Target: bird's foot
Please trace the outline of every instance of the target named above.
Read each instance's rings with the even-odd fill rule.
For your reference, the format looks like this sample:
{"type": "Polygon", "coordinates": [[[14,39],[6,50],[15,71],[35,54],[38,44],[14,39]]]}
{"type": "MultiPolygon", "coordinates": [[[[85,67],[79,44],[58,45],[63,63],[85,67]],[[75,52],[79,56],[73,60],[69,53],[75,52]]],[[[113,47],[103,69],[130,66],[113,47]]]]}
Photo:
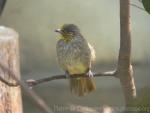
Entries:
{"type": "Polygon", "coordinates": [[[94,73],[90,70],[85,74],[89,77],[93,77],[94,75],[94,73]]]}
{"type": "Polygon", "coordinates": [[[65,71],[65,74],[66,78],[70,78],[69,72],[67,71],[65,71]]]}

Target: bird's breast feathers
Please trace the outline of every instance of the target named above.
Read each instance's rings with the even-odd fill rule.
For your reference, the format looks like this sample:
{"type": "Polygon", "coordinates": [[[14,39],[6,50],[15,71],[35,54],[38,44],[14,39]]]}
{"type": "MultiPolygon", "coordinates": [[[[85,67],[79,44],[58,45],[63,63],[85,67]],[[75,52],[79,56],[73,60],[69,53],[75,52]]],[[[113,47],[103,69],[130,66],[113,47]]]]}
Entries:
{"type": "Polygon", "coordinates": [[[90,69],[91,63],[91,62],[94,58],[95,57],[95,53],[93,47],[89,44],[87,43],[85,39],[81,38],[82,39],[78,38],[74,38],[76,39],[72,39],[71,41],[67,42],[62,39],[61,39],[58,41],[56,49],[57,49],[57,57],[59,65],[65,70],[69,71],[70,74],[75,74],[84,73],[89,67],[90,69]]]}

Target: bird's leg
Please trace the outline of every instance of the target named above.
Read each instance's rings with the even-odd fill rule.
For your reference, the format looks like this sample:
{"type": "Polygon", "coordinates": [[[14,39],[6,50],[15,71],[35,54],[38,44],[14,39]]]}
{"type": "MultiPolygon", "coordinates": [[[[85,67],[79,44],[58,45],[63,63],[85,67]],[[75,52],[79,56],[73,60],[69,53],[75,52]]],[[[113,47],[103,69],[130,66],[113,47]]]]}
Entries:
{"type": "Polygon", "coordinates": [[[94,73],[90,70],[85,74],[89,77],[93,77],[94,75],[94,73]]]}
{"type": "Polygon", "coordinates": [[[66,78],[70,78],[69,72],[67,71],[65,71],[65,74],[66,78]]]}

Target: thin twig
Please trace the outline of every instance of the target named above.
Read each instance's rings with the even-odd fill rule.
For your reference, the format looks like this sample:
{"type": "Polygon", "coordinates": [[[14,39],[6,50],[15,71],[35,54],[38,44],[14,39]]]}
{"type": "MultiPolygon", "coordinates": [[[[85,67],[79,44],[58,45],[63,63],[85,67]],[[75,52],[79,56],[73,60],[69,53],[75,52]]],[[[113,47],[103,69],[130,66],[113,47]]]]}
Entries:
{"type": "MultiPolygon", "coordinates": [[[[17,83],[18,84],[19,84],[26,93],[27,94],[28,94],[31,99],[32,101],[33,99],[33,101],[38,107],[44,111],[44,113],[54,113],[52,111],[44,101],[44,100],[37,95],[33,90],[29,90],[29,88],[25,85],[26,84],[19,80],[19,78],[15,75],[16,74],[12,71],[6,66],[1,62],[0,61],[0,65],[1,69],[9,73],[9,74],[17,83]]],[[[6,82],[6,80],[2,79],[4,82],[5,83],[7,83],[7,85],[11,83],[6,82]]]]}
{"type": "Polygon", "coordinates": [[[142,3],[142,0],[138,0],[138,1],[142,3]]]}
{"type": "MultiPolygon", "coordinates": [[[[55,75],[50,77],[46,77],[41,79],[36,80],[32,79],[30,79],[26,81],[29,86],[29,87],[33,87],[42,83],[49,82],[53,80],[66,79],[82,78],[87,78],[89,77],[84,74],[75,74],[73,75],[69,76],[71,77],[66,77],[66,75],[55,75]],[[86,76],[83,76],[84,75],[86,76]]],[[[94,74],[93,78],[94,77],[109,76],[116,76],[117,72],[116,74],[116,71],[109,71],[107,72],[94,74]]]]}
{"type": "Polygon", "coordinates": [[[135,4],[130,3],[130,5],[137,8],[141,10],[146,11],[144,8],[142,8],[139,6],[135,4]]]}
{"type": "Polygon", "coordinates": [[[9,82],[0,76],[0,81],[4,83],[9,86],[13,87],[17,87],[18,85],[18,83],[13,83],[9,82]]]}

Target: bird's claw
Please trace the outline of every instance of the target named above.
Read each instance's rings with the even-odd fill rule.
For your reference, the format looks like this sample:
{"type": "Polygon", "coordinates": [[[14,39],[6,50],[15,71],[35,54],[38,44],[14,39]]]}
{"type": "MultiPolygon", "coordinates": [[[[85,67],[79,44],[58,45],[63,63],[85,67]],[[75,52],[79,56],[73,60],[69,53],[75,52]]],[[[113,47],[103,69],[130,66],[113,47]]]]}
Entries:
{"type": "Polygon", "coordinates": [[[94,73],[93,72],[89,70],[86,74],[88,77],[93,77],[94,75],[94,73]]]}

